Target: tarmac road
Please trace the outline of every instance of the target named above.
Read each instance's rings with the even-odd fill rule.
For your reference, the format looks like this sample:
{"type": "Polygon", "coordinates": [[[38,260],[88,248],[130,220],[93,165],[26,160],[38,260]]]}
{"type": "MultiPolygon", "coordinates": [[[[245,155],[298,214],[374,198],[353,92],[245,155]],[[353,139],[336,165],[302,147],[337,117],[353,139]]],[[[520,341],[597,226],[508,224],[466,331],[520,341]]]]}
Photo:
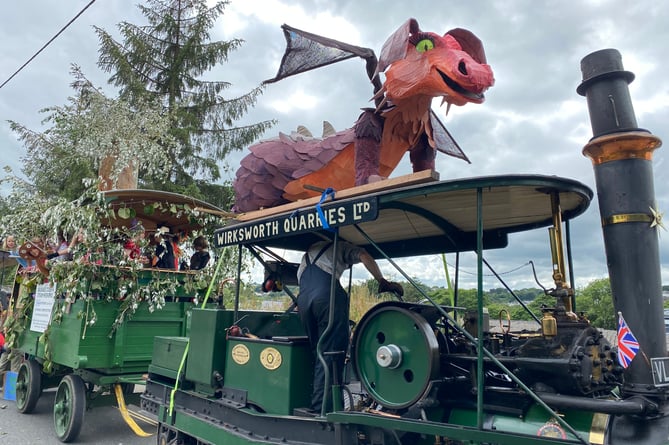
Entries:
{"type": "MultiPolygon", "coordinates": [[[[0,445],[63,445],[55,436],[53,425],[53,402],[55,394],[55,389],[45,390],[39,400],[34,412],[30,414],[22,414],[17,411],[14,401],[4,400],[0,395],[0,445]]],[[[82,431],[74,443],[79,444],[102,445],[156,445],[155,428],[141,424],[144,431],[154,433],[151,437],[145,438],[135,435],[123,420],[117,408],[113,406],[103,406],[86,411],[82,431]]]]}

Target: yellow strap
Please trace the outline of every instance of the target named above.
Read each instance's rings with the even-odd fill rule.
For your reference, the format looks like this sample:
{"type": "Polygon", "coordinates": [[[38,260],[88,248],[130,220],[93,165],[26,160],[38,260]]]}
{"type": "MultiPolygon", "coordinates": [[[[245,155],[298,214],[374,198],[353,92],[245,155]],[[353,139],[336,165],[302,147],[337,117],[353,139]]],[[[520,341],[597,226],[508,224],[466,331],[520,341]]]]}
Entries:
{"type": "Polygon", "coordinates": [[[121,385],[117,383],[113,385],[119,409],[121,413],[122,417],[135,434],[141,437],[149,437],[153,435],[152,433],[147,433],[141,429],[130,415],[127,409],[125,402],[121,385]]]}
{"type": "MultiPolygon", "coordinates": [[[[217,265],[205,295],[205,297],[201,305],[202,309],[206,308],[206,304],[213,290],[221,268],[223,261],[224,256],[221,255],[217,264],[217,265]]],[[[229,279],[225,279],[224,283],[230,280],[229,279]]]]}

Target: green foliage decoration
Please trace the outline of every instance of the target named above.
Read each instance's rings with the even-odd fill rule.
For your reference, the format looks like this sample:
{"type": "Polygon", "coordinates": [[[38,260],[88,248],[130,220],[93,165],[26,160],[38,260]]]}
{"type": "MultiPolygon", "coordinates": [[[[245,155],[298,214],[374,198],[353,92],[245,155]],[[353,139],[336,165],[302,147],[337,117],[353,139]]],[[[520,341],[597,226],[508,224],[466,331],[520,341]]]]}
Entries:
{"type": "MultiPolygon", "coordinates": [[[[25,206],[24,211],[4,217],[0,222],[0,230],[4,233],[13,233],[20,239],[52,239],[58,231],[72,235],[78,233],[84,241],[77,243],[70,249],[72,257],[70,261],[47,260],[48,282],[57,288],[57,302],[53,312],[53,322],[58,323],[66,306],[79,299],[86,300],[121,301],[116,319],[111,327],[109,336],[142,305],[146,305],[150,312],[161,309],[165,304],[166,298],[178,296],[191,296],[197,301],[210,284],[214,268],[207,268],[199,271],[176,273],[166,271],[148,270],[138,261],[127,258],[123,251],[123,240],[133,237],[129,219],[136,216],[129,208],[121,206],[115,210],[113,201],[108,203],[104,193],[91,188],[77,201],[51,200],[52,205],[38,211],[30,210],[30,206],[25,206]]],[[[223,221],[217,216],[196,210],[189,205],[147,199],[144,206],[162,217],[179,218],[194,224],[188,236],[193,238],[199,235],[211,236],[214,229],[222,225],[223,221]]],[[[31,307],[29,298],[26,303],[8,322],[12,344],[23,328],[31,307]]],[[[222,249],[213,253],[227,260],[222,272],[228,275],[232,274],[232,265],[236,265],[235,257],[236,249],[222,249]]],[[[34,289],[35,284],[44,282],[46,277],[36,271],[32,274],[20,274],[17,279],[24,280],[22,289],[34,289]]],[[[94,325],[98,319],[92,305],[82,315],[88,325],[94,325]]],[[[151,249],[147,238],[136,240],[141,251],[151,249]]],[[[42,340],[48,343],[48,334],[42,340]]]]}
{"type": "Polygon", "coordinates": [[[5,321],[6,345],[10,349],[16,347],[18,339],[21,334],[26,328],[29,316],[32,312],[34,304],[34,300],[29,296],[35,289],[41,277],[37,276],[29,277],[25,275],[18,275],[16,279],[19,285],[19,290],[18,301],[13,311],[9,312],[5,321]]]}

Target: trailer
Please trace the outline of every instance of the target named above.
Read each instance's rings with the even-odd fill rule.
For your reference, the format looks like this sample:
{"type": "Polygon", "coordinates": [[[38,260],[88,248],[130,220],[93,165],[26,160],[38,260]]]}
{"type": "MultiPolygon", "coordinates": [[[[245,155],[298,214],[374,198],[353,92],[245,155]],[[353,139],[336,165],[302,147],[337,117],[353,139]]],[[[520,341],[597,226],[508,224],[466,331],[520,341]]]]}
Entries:
{"type": "MultiPolygon", "coordinates": [[[[207,293],[211,272],[170,270],[120,264],[90,264],[73,266],[72,272],[48,279],[41,270],[18,271],[12,297],[8,336],[13,339],[12,349],[24,358],[17,372],[16,391],[16,407],[21,413],[30,414],[34,409],[43,391],[49,388],[56,388],[53,412],[55,434],[60,441],[69,442],[76,439],[82,427],[86,410],[105,405],[116,404],[127,423],[139,435],[149,435],[133,420],[139,416],[127,410],[127,404],[139,405],[139,393],[135,393],[135,385],[143,385],[154,351],[154,336],[184,337],[190,333],[192,309],[207,293]],[[62,289],[60,284],[66,280],[76,284],[77,291],[62,289]],[[130,292],[143,292],[139,297],[131,298],[130,292]]],[[[202,229],[202,222],[183,209],[185,205],[213,211],[219,210],[203,202],[172,193],[142,190],[117,190],[104,192],[109,208],[124,209],[120,214],[131,216],[133,222],[151,234],[158,224],[168,224],[175,232],[202,229]],[[171,206],[180,209],[172,213],[162,210],[171,206]]],[[[130,223],[130,218],[111,218],[102,225],[108,227],[130,223]]]]}

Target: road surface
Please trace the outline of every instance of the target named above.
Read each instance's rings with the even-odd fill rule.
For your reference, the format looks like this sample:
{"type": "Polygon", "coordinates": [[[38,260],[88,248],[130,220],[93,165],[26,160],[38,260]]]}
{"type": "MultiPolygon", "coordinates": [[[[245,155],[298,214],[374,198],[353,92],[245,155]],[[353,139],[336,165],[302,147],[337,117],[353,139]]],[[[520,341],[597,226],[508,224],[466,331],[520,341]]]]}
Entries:
{"type": "MultiPolygon", "coordinates": [[[[55,435],[53,427],[53,402],[55,394],[55,389],[45,391],[39,400],[34,412],[30,414],[22,414],[17,411],[14,401],[5,400],[0,396],[0,444],[15,445],[62,445],[55,435]]],[[[143,438],[135,435],[123,420],[117,408],[112,406],[103,406],[86,411],[82,431],[74,443],[79,444],[104,445],[156,445],[155,427],[151,427],[141,424],[145,431],[154,433],[151,437],[143,438]]]]}

